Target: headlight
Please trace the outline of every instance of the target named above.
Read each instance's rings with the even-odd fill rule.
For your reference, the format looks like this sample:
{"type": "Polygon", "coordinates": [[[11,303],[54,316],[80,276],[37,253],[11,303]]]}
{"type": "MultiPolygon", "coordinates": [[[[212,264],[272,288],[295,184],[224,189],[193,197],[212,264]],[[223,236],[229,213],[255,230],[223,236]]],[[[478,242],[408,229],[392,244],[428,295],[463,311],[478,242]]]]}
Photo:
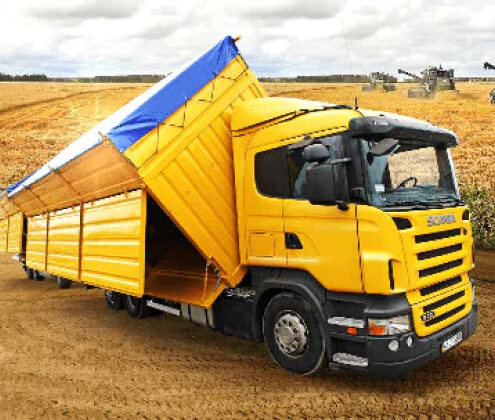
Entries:
{"type": "Polygon", "coordinates": [[[368,329],[369,335],[382,336],[402,334],[411,330],[409,316],[407,315],[396,316],[396,317],[381,319],[368,319],[368,329]]]}

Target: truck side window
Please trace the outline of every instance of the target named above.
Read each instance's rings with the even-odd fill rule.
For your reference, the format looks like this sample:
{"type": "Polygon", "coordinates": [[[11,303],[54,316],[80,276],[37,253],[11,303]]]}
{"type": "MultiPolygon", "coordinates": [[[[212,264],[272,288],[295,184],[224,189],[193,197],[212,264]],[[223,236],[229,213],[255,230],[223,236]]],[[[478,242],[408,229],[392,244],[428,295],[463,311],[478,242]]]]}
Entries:
{"type": "Polygon", "coordinates": [[[271,197],[286,198],[290,197],[288,169],[287,164],[287,146],[282,147],[261,152],[255,155],[255,179],[258,191],[262,194],[271,197]]]}

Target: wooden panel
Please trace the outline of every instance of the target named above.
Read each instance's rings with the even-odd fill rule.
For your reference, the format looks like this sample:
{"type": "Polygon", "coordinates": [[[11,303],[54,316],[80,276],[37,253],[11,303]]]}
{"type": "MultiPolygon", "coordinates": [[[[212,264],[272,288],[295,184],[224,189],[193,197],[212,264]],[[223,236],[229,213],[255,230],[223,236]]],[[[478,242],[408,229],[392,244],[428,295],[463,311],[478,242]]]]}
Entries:
{"type": "Polygon", "coordinates": [[[142,189],[132,192],[111,197],[84,204],[82,221],[81,281],[103,288],[138,296],[143,295],[144,285],[144,271],[146,212],[146,194],[142,189]]]}
{"type": "Polygon", "coordinates": [[[47,234],[48,224],[48,214],[41,215],[35,216],[28,218],[27,233],[26,258],[26,265],[27,267],[42,271],[46,271],[47,234]]]}
{"type": "Polygon", "coordinates": [[[8,252],[18,253],[22,253],[23,233],[23,213],[18,213],[9,217],[8,240],[8,252]]]}
{"type": "Polygon", "coordinates": [[[61,210],[50,213],[48,235],[47,270],[50,274],[55,275],[74,280],[79,280],[79,252],[80,230],[80,206],[76,206],[71,208],[61,210]]]}
{"type": "Polygon", "coordinates": [[[141,187],[141,181],[134,167],[114,147],[107,143],[103,143],[84,154],[57,171],[52,173],[16,195],[9,199],[28,216],[78,205],[82,202],[86,202],[141,187]]]}

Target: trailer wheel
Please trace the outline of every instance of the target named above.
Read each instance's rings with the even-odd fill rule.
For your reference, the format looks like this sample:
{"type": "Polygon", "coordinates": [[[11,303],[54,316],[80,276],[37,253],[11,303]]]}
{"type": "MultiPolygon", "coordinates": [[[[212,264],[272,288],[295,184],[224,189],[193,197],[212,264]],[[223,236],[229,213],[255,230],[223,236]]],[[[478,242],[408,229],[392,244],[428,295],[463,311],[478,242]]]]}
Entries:
{"type": "Polygon", "coordinates": [[[120,293],[108,290],[105,290],[105,298],[108,306],[113,310],[119,310],[123,309],[124,305],[124,298],[122,294],[120,293]]]}
{"type": "Polygon", "coordinates": [[[58,276],[57,279],[58,287],[61,289],[66,289],[70,288],[72,284],[72,280],[68,279],[58,276]]]}
{"type": "Polygon", "coordinates": [[[34,278],[34,270],[31,268],[26,268],[26,275],[28,280],[33,280],[34,278]]]}
{"type": "Polygon", "coordinates": [[[144,318],[144,317],[148,316],[147,306],[146,305],[144,299],[131,296],[127,295],[125,298],[125,305],[127,313],[133,318],[138,319],[144,318]]]}
{"type": "Polygon", "coordinates": [[[272,298],[266,307],[263,318],[263,333],[268,351],[275,363],[287,370],[298,374],[309,375],[319,372],[326,364],[326,346],[322,328],[310,304],[300,296],[292,293],[281,293],[272,298]]]}
{"type": "Polygon", "coordinates": [[[38,281],[43,281],[44,279],[43,277],[38,270],[34,270],[33,273],[33,280],[38,281]]]}

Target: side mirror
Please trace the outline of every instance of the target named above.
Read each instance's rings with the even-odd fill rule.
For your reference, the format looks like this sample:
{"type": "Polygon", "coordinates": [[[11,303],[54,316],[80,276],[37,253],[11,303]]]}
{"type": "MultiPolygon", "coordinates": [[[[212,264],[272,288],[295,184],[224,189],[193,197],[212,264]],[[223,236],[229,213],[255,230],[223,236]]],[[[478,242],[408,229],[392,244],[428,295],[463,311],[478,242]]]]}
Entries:
{"type": "Polygon", "coordinates": [[[389,138],[385,138],[379,142],[374,144],[371,148],[367,154],[367,159],[369,164],[372,163],[375,156],[383,156],[389,154],[394,151],[398,148],[399,141],[397,139],[389,138]]]}
{"type": "Polygon", "coordinates": [[[311,144],[313,145],[306,146],[303,151],[303,157],[306,162],[322,162],[326,160],[331,156],[328,149],[325,145],[321,144],[311,144]]]}
{"type": "Polygon", "coordinates": [[[306,170],[306,175],[307,179],[306,184],[306,196],[311,204],[324,204],[328,205],[337,203],[336,180],[335,178],[332,164],[323,164],[311,166],[306,170]]]}

